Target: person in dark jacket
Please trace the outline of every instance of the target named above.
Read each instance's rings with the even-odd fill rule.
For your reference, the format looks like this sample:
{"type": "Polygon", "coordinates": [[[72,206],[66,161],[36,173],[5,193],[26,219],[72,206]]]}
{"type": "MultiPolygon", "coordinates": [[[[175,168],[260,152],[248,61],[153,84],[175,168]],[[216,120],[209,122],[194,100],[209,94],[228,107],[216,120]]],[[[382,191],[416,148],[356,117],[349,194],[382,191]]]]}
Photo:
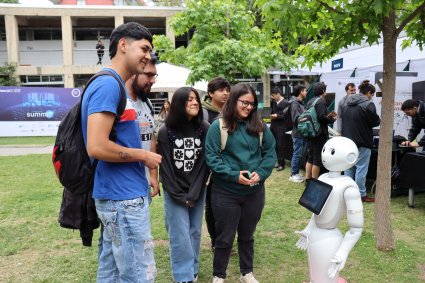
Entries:
{"type": "Polygon", "coordinates": [[[304,99],[305,100],[307,93],[306,86],[299,84],[294,87],[294,94],[295,98],[290,101],[289,110],[293,125],[292,131],[293,151],[291,163],[291,175],[288,181],[300,183],[304,181],[304,177],[299,174],[299,167],[301,157],[304,151],[305,141],[304,137],[298,133],[297,128],[299,115],[305,111],[304,99]]]}
{"type": "MultiPolygon", "coordinates": [[[[207,88],[208,92],[201,101],[204,119],[205,121],[206,119],[211,125],[220,113],[224,104],[227,100],[229,96],[230,90],[230,86],[229,82],[225,79],[221,77],[216,77],[209,81],[207,88]]],[[[210,236],[211,242],[211,247],[213,251],[215,247],[216,234],[215,229],[215,221],[211,205],[211,191],[212,181],[211,179],[207,186],[206,198],[205,207],[205,219],[207,227],[208,232],[210,236]]]]}
{"type": "Polygon", "coordinates": [[[270,116],[271,120],[270,129],[274,136],[276,141],[277,165],[277,171],[282,171],[285,167],[285,160],[284,156],[285,148],[289,142],[285,140],[285,133],[286,129],[283,114],[284,109],[289,105],[288,100],[283,97],[280,88],[273,88],[271,97],[273,98],[272,111],[270,116]]]}
{"type": "Polygon", "coordinates": [[[96,45],[97,54],[98,56],[98,60],[97,65],[101,65],[102,63],[102,61],[104,53],[104,47],[105,49],[103,42],[99,39],[96,45]]]}
{"type": "Polygon", "coordinates": [[[373,147],[373,133],[372,128],[380,125],[380,118],[376,112],[375,104],[371,101],[375,91],[375,87],[366,80],[360,84],[359,89],[360,93],[352,95],[347,98],[346,103],[342,109],[343,118],[342,125],[342,136],[349,138],[356,144],[359,150],[359,156],[356,165],[345,171],[345,175],[352,177],[356,182],[359,187],[361,197],[363,202],[375,202],[374,198],[367,196],[365,183],[371,154],[371,150],[373,147]]]}
{"type": "Polygon", "coordinates": [[[356,87],[354,83],[350,82],[351,83],[346,84],[345,88],[346,94],[339,102],[338,104],[337,113],[338,115],[336,123],[337,123],[337,130],[340,134],[341,133],[342,127],[342,112],[341,112],[343,107],[346,103],[346,99],[351,95],[355,94],[356,92],[356,87]]]}
{"type": "Polygon", "coordinates": [[[207,89],[207,94],[203,97],[201,101],[204,119],[208,121],[211,125],[220,113],[222,109],[224,104],[227,100],[229,96],[230,90],[230,86],[229,82],[225,79],[221,77],[217,77],[210,80],[208,84],[207,89]]]}
{"type": "Polygon", "coordinates": [[[234,239],[237,231],[238,237],[238,251],[241,276],[239,282],[258,282],[253,275],[254,253],[254,233],[265,203],[265,181],[271,174],[276,160],[275,147],[275,140],[271,132],[261,119],[257,111],[258,101],[255,92],[251,86],[246,84],[237,84],[231,88],[230,96],[223,108],[223,122],[228,132],[228,137],[224,149],[221,151],[221,133],[219,119],[213,122],[208,132],[206,142],[206,161],[212,172],[212,206],[215,219],[217,236],[213,264],[213,283],[220,283],[224,282],[234,239]],[[263,135],[261,144],[261,135],[263,135]]]}
{"type": "Polygon", "coordinates": [[[402,145],[414,147],[425,146],[425,135],[418,141],[414,141],[422,129],[425,129],[425,105],[423,101],[409,99],[403,102],[401,109],[406,115],[412,118],[412,126],[409,132],[407,141],[402,142],[402,145]]]}
{"type": "Polygon", "coordinates": [[[323,146],[329,138],[328,124],[334,122],[337,115],[334,111],[328,113],[326,102],[324,98],[326,94],[326,86],[324,82],[319,82],[314,85],[313,90],[314,98],[310,99],[306,106],[306,110],[310,108],[316,100],[318,100],[314,107],[315,107],[318,119],[320,124],[319,135],[313,138],[307,138],[307,151],[308,153],[306,167],[306,185],[311,178],[317,179],[320,174],[320,169],[322,165],[321,154],[323,146]]]}
{"type": "Polygon", "coordinates": [[[198,278],[201,233],[203,212],[205,201],[206,180],[209,172],[205,160],[205,137],[209,127],[209,123],[203,120],[200,97],[197,91],[190,87],[182,87],[175,91],[172,99],[169,112],[164,124],[159,130],[157,150],[162,156],[162,163],[159,171],[164,193],[164,214],[166,229],[169,235],[170,247],[170,263],[174,282],[192,282],[198,278]]]}

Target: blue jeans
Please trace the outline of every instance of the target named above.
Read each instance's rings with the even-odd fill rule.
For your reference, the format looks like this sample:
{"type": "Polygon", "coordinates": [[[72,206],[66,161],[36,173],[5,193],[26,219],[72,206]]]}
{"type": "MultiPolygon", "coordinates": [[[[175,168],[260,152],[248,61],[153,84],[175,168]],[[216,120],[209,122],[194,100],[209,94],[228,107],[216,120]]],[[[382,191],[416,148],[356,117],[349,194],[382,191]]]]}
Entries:
{"type": "Polygon", "coordinates": [[[300,161],[301,158],[304,150],[305,143],[305,139],[302,137],[298,137],[292,136],[293,144],[293,152],[291,162],[291,175],[294,175],[299,173],[300,161]]]}
{"type": "Polygon", "coordinates": [[[201,236],[203,213],[205,202],[205,188],[195,203],[194,207],[188,207],[173,200],[167,192],[163,189],[164,201],[164,215],[166,228],[169,236],[170,261],[171,269],[173,277],[176,282],[192,281],[199,270],[199,263],[201,236]]]}
{"type": "Polygon", "coordinates": [[[142,283],[147,282],[154,282],[156,274],[156,270],[153,251],[153,239],[151,233],[149,205],[146,198],[141,197],[134,199],[121,201],[103,200],[95,200],[97,214],[104,227],[103,232],[103,239],[101,251],[98,260],[98,267],[97,282],[138,282],[142,283]]]}
{"type": "Polygon", "coordinates": [[[344,172],[344,175],[351,177],[356,183],[358,185],[361,196],[361,197],[365,197],[366,195],[366,176],[368,171],[369,163],[371,155],[371,149],[369,148],[364,147],[360,147],[358,149],[359,151],[359,155],[357,163],[352,167],[344,172]]]}

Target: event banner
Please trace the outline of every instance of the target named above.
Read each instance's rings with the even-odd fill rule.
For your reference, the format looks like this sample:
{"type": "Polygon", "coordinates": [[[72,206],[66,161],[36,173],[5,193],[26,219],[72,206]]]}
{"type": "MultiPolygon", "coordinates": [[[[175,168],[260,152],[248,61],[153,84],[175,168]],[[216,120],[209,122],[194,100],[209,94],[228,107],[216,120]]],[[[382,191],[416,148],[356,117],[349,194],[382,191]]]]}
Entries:
{"type": "Polygon", "coordinates": [[[57,130],[59,123],[72,106],[80,100],[81,90],[74,88],[23,87],[8,87],[0,86],[0,136],[52,136],[56,135],[57,130]]]}

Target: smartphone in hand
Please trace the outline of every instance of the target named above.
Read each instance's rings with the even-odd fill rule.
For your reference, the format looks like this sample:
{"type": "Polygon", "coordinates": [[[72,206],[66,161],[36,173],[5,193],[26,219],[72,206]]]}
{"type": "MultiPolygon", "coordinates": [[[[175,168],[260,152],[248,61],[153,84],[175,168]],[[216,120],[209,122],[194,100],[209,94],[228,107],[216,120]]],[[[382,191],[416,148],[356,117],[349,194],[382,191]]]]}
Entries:
{"type": "Polygon", "coordinates": [[[246,179],[250,179],[250,174],[251,176],[250,172],[246,172],[242,174],[246,179]]]}

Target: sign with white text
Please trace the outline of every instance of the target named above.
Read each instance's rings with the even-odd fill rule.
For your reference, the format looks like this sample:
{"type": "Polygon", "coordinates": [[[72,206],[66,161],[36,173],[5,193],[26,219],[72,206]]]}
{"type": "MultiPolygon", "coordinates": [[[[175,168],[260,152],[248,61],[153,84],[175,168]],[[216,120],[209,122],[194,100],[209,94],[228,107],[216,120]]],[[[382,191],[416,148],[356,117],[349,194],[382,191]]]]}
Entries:
{"type": "Polygon", "coordinates": [[[0,136],[52,136],[56,135],[57,129],[60,122],[73,105],[80,100],[81,93],[81,89],[65,88],[31,87],[8,87],[2,86],[0,89],[0,136]]]}

